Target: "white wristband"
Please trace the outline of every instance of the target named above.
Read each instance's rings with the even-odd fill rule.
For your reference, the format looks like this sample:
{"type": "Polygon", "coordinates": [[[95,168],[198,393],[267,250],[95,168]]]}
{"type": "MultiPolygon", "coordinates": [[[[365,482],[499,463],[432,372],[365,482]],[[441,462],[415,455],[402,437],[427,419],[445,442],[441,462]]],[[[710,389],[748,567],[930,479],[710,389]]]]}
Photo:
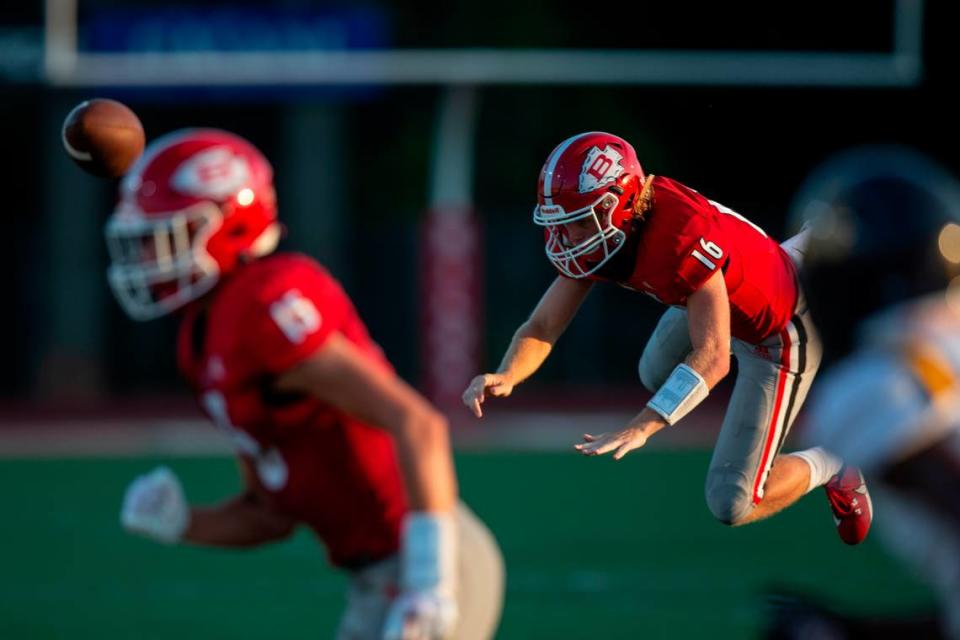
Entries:
{"type": "Polygon", "coordinates": [[[708,386],[702,376],[692,368],[681,362],[671,373],[667,380],[658,390],[646,405],[662,417],[668,424],[673,425],[687,414],[708,396],[709,392],[708,386]]]}
{"type": "Polygon", "coordinates": [[[421,591],[433,589],[452,593],[456,583],[457,553],[457,538],[455,516],[451,513],[420,512],[412,512],[407,515],[403,524],[402,545],[402,568],[401,585],[404,590],[421,591]]]}

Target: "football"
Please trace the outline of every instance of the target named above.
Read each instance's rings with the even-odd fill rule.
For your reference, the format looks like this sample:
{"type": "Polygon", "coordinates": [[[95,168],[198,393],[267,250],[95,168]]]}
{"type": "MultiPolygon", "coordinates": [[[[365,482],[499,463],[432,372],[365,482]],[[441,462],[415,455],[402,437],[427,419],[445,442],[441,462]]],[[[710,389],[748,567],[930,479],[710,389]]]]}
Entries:
{"type": "Polygon", "coordinates": [[[76,106],[67,116],[62,127],[62,138],[65,149],[73,161],[87,172],[101,177],[116,178],[122,176],[142,153],[145,145],[145,134],[139,118],[129,107],[115,100],[98,98],[85,101],[76,106]]]}

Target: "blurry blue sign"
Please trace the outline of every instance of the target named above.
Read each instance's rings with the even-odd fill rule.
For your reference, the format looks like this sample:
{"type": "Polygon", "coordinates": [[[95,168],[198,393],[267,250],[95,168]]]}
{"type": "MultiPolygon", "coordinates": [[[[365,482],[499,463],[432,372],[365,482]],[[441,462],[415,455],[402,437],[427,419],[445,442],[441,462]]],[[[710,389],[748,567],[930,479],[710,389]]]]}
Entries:
{"type": "MultiPolygon", "coordinates": [[[[374,7],[309,8],[262,5],[208,7],[166,6],[103,9],[83,16],[79,33],[80,50],[87,53],[148,54],[153,53],[314,52],[385,48],[390,46],[388,21],[384,12],[374,7]]],[[[218,99],[228,98],[243,101],[297,99],[307,96],[356,99],[374,96],[380,89],[370,86],[337,87],[283,84],[278,86],[261,85],[253,89],[241,86],[216,86],[152,87],[148,85],[112,87],[113,95],[168,101],[218,99]]]]}
{"type": "Polygon", "coordinates": [[[82,20],[80,50],[91,52],[194,52],[219,51],[297,51],[383,48],[388,45],[387,21],[382,12],[373,7],[316,10],[308,8],[262,6],[250,7],[242,6],[207,8],[186,6],[141,7],[98,11],[82,20]]]}

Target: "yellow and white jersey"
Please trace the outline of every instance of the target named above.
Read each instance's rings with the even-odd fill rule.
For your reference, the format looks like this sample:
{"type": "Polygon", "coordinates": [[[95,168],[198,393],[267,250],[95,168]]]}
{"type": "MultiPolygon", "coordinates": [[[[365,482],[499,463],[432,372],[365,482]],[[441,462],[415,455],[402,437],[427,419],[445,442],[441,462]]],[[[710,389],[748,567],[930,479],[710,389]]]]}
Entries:
{"type": "Polygon", "coordinates": [[[960,308],[949,305],[942,292],[935,296],[890,309],[864,323],[858,350],[819,378],[813,389],[805,436],[808,443],[822,446],[868,473],[877,471],[946,438],[960,434],[960,308]]]}

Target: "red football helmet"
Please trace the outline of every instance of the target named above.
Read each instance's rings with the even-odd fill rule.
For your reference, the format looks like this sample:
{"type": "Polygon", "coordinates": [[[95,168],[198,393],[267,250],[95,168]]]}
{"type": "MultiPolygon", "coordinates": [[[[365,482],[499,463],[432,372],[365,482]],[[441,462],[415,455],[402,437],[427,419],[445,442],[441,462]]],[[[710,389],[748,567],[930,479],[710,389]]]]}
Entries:
{"type": "Polygon", "coordinates": [[[252,144],[237,135],[214,129],[190,129],[175,131],[152,142],[121,183],[119,203],[106,225],[105,232],[111,260],[107,278],[121,306],[133,319],[144,320],[164,315],[202,296],[216,285],[221,275],[232,271],[244,258],[264,255],[276,249],[280,234],[270,163],[252,144]]]}
{"type": "Polygon", "coordinates": [[[570,277],[581,278],[592,274],[610,259],[623,245],[634,216],[633,211],[646,178],[633,148],[626,140],[605,132],[587,132],[569,138],[556,147],[548,157],[541,171],[538,184],[538,203],[534,210],[533,218],[535,223],[546,228],[546,255],[560,272],[570,277]]]}

